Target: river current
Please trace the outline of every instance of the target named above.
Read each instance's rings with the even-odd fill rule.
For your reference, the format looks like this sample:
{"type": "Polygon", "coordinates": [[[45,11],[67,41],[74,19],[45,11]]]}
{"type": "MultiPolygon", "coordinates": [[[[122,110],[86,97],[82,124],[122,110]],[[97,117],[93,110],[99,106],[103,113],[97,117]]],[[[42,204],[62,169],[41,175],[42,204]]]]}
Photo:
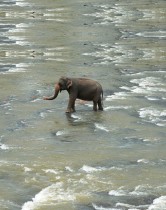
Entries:
{"type": "Polygon", "coordinates": [[[0,210],[130,210],[166,210],[166,81],[166,0],[160,0],[67,0],[56,1],[50,0],[1,0],[0,7],[0,137],[0,210]],[[53,94],[55,82],[62,76],[75,77],[87,77],[97,80],[102,84],[104,92],[104,112],[92,112],[92,102],[76,102],[76,112],[70,115],[65,114],[68,101],[68,95],[66,91],[61,92],[54,101],[44,101],[42,96],[49,96],[53,94]]]}

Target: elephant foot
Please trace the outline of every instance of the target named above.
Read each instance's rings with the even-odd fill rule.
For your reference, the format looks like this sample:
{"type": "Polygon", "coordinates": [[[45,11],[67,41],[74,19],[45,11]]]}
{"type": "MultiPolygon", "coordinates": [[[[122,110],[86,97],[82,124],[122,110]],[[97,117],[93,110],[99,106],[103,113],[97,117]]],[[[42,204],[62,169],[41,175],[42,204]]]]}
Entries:
{"type": "Polygon", "coordinates": [[[97,111],[97,107],[93,107],[93,111],[97,111]]]}
{"type": "Polygon", "coordinates": [[[64,112],[68,113],[72,113],[76,111],[72,109],[68,109],[64,112]]]}

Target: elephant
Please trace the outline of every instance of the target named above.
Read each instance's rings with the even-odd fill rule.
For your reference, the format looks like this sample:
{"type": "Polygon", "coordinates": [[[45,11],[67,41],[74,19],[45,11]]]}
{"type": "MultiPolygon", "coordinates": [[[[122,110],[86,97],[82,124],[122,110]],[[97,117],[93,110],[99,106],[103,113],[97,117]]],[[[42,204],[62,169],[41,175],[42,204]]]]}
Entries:
{"type": "Polygon", "coordinates": [[[57,83],[55,85],[55,91],[53,96],[42,98],[45,100],[52,100],[56,98],[61,91],[66,90],[68,91],[69,97],[68,107],[67,108],[66,113],[70,113],[75,112],[75,101],[77,98],[83,100],[89,101],[93,101],[93,110],[95,111],[99,110],[103,111],[103,90],[101,84],[96,81],[86,78],[75,78],[61,77],[57,83]],[[98,110],[97,108],[98,105],[98,110]]]}

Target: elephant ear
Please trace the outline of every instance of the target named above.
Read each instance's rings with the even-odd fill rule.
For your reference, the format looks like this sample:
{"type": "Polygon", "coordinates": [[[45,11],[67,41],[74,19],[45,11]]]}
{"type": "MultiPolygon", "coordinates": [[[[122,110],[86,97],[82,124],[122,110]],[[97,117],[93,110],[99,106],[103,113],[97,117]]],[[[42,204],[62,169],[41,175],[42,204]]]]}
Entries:
{"type": "Polygon", "coordinates": [[[73,83],[71,79],[68,79],[66,85],[68,90],[72,85],[72,83],[73,83]]]}

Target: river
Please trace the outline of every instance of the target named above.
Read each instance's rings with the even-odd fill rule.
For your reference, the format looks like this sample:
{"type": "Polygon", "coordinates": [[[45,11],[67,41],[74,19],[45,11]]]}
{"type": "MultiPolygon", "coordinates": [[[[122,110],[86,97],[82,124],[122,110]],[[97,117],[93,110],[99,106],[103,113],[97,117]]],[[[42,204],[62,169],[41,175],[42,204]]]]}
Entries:
{"type": "Polygon", "coordinates": [[[0,7],[0,144],[0,210],[128,210],[166,210],[166,89],[166,24],[166,0],[90,0],[72,0],[68,1],[38,0],[1,0],[0,7]],[[104,112],[92,112],[92,102],[76,102],[76,112],[69,115],[65,114],[68,101],[68,95],[66,91],[62,91],[54,101],[44,101],[42,96],[49,96],[53,94],[55,82],[62,76],[75,77],[85,77],[95,79],[102,84],[104,92],[104,112]]]}

